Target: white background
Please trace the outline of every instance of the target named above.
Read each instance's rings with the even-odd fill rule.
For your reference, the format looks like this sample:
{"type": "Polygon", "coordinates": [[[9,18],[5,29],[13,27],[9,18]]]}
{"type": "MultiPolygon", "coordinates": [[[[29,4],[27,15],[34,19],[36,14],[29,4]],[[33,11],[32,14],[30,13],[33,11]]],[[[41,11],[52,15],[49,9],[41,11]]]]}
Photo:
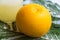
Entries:
{"type": "Polygon", "coordinates": [[[57,3],[60,5],[60,0],[51,0],[52,2],[57,3]]]}

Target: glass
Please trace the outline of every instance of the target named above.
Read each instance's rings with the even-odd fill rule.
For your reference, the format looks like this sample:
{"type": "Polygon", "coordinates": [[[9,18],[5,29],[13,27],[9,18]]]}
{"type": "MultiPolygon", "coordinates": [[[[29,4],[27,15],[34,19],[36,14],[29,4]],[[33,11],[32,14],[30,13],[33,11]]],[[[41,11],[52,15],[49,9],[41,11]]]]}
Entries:
{"type": "MultiPolygon", "coordinates": [[[[23,0],[0,0],[0,20],[8,24],[8,26],[9,24],[12,31],[12,26],[11,28],[12,22],[14,22],[16,18],[16,15],[18,11],[20,8],[21,6],[22,8],[22,4],[23,0]]],[[[5,28],[5,27],[4,26],[4,28],[5,28]]]]}

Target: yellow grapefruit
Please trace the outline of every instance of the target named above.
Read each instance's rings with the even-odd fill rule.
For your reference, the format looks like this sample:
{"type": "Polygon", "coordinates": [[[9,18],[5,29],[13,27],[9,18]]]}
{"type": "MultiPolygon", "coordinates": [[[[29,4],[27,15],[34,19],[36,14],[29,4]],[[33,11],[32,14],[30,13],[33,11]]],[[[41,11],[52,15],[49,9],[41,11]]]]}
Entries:
{"type": "Polygon", "coordinates": [[[21,32],[28,36],[33,37],[40,37],[46,34],[49,30],[51,26],[52,20],[51,16],[49,12],[44,6],[37,4],[28,4],[24,6],[18,11],[16,18],[16,25],[19,31],[20,32],[21,32]]]}

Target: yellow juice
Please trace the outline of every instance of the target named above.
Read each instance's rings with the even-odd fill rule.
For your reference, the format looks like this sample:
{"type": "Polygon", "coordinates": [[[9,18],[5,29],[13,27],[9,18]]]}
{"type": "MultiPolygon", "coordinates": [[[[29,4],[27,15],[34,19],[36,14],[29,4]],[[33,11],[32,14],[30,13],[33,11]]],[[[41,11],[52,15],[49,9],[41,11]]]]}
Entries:
{"type": "MultiPolygon", "coordinates": [[[[0,20],[10,25],[11,26],[11,24],[14,20],[15,22],[16,16],[16,15],[18,11],[20,8],[21,6],[22,8],[22,4],[23,0],[0,0],[0,20]]],[[[13,28],[11,28],[11,29],[12,29],[13,28]]]]}

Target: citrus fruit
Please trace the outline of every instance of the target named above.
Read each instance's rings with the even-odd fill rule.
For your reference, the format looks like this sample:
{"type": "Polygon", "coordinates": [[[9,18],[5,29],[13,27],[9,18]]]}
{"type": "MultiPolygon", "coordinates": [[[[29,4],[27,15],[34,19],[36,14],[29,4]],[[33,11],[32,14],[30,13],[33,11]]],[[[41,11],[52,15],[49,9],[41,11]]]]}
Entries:
{"type": "Polygon", "coordinates": [[[33,37],[40,37],[46,34],[49,30],[51,26],[52,20],[51,16],[49,12],[44,6],[37,4],[28,4],[24,6],[18,11],[16,18],[16,25],[19,31],[20,32],[21,32],[28,36],[33,37]]]}

